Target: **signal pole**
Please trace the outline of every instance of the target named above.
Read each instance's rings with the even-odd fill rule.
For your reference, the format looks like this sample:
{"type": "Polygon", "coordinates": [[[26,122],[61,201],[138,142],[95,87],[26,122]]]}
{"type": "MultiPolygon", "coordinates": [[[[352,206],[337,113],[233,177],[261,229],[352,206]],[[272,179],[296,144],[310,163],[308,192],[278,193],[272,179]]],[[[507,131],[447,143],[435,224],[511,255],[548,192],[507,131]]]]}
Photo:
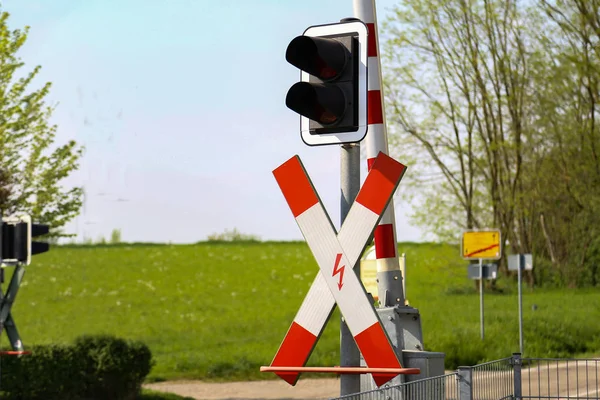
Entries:
{"type": "MultiPolygon", "coordinates": [[[[406,304],[402,274],[398,255],[394,206],[393,201],[391,201],[374,232],[374,244],[377,262],[377,282],[379,299],[378,316],[388,336],[396,350],[398,358],[404,367],[419,365],[421,369],[421,375],[400,375],[391,380],[390,385],[444,374],[444,353],[424,351],[421,321],[419,310],[406,304]]],[[[388,155],[388,145],[381,69],[375,0],[353,0],[354,15],[367,25],[368,29],[368,130],[365,140],[367,164],[370,171],[374,159],[380,151],[388,155]]],[[[364,376],[361,380],[361,391],[374,389],[377,387],[372,377],[364,376]]]]}
{"type": "MultiPolygon", "coordinates": [[[[348,212],[360,189],[360,145],[355,143],[341,145],[341,166],[340,170],[341,192],[341,224],[343,224],[348,212]]],[[[360,365],[361,354],[352,335],[342,317],[340,325],[340,367],[350,366],[354,367],[360,365]]],[[[342,374],[340,378],[340,393],[342,396],[360,392],[360,375],[354,375],[342,374]]],[[[354,267],[354,271],[360,278],[360,259],[354,267]]]]}

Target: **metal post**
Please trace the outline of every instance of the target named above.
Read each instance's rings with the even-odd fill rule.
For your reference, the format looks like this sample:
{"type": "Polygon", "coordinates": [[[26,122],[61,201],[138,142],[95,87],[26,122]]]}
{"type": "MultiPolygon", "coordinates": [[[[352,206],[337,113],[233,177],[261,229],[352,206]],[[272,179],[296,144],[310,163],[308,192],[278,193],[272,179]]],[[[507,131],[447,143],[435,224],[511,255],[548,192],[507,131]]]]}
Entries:
{"type": "Polygon", "coordinates": [[[472,367],[459,367],[457,373],[458,371],[459,387],[459,400],[473,400],[473,392],[472,371],[472,367]]]}
{"type": "Polygon", "coordinates": [[[523,354],[523,322],[522,299],[522,270],[524,266],[524,255],[520,253],[519,257],[518,270],[518,295],[519,317],[519,339],[520,353],[523,354]]]}
{"type": "Polygon", "coordinates": [[[516,400],[522,400],[522,377],[521,373],[522,361],[520,353],[513,353],[511,362],[513,369],[514,389],[513,387],[514,393],[513,398],[516,400]]]}
{"type": "Polygon", "coordinates": [[[406,289],[406,254],[402,253],[400,260],[400,266],[402,277],[402,284],[404,299],[404,304],[407,304],[406,289]]]}
{"type": "MultiPolygon", "coordinates": [[[[341,171],[340,176],[341,186],[341,224],[343,224],[350,208],[360,189],[360,145],[356,144],[345,144],[341,146],[341,171]]],[[[340,326],[340,366],[350,366],[355,367],[360,366],[360,352],[348,327],[342,318],[340,326]]],[[[360,392],[360,375],[354,375],[342,374],[340,380],[340,393],[342,396],[360,392]]],[[[360,277],[360,260],[354,268],[355,273],[360,277]]]]}
{"type": "Polygon", "coordinates": [[[9,283],[9,285],[5,294],[0,290],[0,334],[2,333],[2,329],[6,330],[12,349],[18,351],[23,351],[23,346],[15,324],[11,314],[11,309],[14,303],[25,272],[25,268],[19,264],[15,266],[15,270],[9,283]]]}
{"type": "Polygon", "coordinates": [[[484,307],[483,286],[483,259],[479,258],[480,283],[479,287],[480,291],[480,332],[481,338],[483,341],[484,337],[484,307]]]}

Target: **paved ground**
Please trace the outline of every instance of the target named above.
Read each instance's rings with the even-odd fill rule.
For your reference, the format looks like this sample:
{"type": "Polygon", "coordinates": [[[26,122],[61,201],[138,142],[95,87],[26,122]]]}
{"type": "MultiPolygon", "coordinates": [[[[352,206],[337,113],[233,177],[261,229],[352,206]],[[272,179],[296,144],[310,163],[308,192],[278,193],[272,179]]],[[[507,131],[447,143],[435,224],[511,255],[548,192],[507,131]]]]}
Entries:
{"type": "Polygon", "coordinates": [[[297,385],[293,387],[281,380],[222,383],[206,383],[198,381],[179,381],[163,382],[144,385],[145,388],[157,391],[168,392],[201,400],[283,399],[327,399],[339,396],[339,379],[333,378],[331,379],[300,379],[297,385]]]}

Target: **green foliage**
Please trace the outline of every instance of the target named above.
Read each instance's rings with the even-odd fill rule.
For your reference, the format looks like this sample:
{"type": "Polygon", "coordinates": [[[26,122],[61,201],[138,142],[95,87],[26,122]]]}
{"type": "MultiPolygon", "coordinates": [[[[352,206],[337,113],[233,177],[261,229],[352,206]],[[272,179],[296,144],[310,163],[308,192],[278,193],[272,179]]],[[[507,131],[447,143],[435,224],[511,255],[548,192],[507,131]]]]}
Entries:
{"type": "MultiPolygon", "coordinates": [[[[204,242],[192,245],[126,244],[99,246],[60,246],[37,256],[29,267],[12,312],[26,347],[54,343],[69,343],[84,334],[109,334],[143,341],[151,350],[156,363],[146,381],[183,379],[224,380],[273,379],[274,375],[259,372],[260,365],[269,365],[318,271],[314,258],[305,243],[263,243],[204,242]]],[[[459,246],[430,243],[400,243],[398,253],[407,253],[407,296],[411,304],[421,311],[425,350],[447,352],[446,368],[505,357],[518,350],[518,319],[516,283],[514,277],[503,277],[496,283],[496,291],[486,288],[485,307],[486,341],[479,343],[479,295],[472,280],[467,279],[467,263],[459,257],[459,246]]],[[[559,355],[575,356],[572,350],[600,353],[600,325],[589,322],[600,320],[600,293],[593,291],[524,288],[525,352],[527,356],[552,357],[559,355]],[[574,331],[575,335],[540,334],[542,324],[546,331],[574,331]],[[563,347],[565,340],[572,340],[570,346],[563,347]]],[[[309,361],[308,366],[339,366],[339,313],[336,308],[309,361]]]]}
{"type": "Polygon", "coordinates": [[[10,30],[8,26],[9,13],[0,12],[0,150],[0,207],[4,214],[25,213],[30,214],[35,222],[49,223],[51,230],[50,236],[69,236],[62,233],[62,228],[79,213],[82,202],[82,188],[77,187],[67,190],[63,189],[63,180],[78,168],[78,162],[82,154],[82,149],[72,140],[65,144],[58,146],[54,143],[57,127],[48,123],[54,108],[45,105],[45,99],[52,87],[49,82],[37,89],[29,88],[41,69],[39,65],[26,74],[20,70],[25,65],[16,55],[26,41],[29,28],[10,30]]]}
{"type": "Polygon", "coordinates": [[[71,345],[39,345],[32,348],[32,354],[17,358],[9,358],[3,361],[2,376],[2,384],[3,398],[9,399],[50,400],[54,399],[69,400],[99,400],[107,399],[124,400],[135,399],[140,391],[143,380],[150,371],[152,364],[151,352],[142,342],[128,341],[105,335],[80,337],[71,345]]]}
{"type": "Polygon", "coordinates": [[[226,230],[222,233],[214,233],[208,236],[207,240],[210,242],[260,242],[260,237],[254,235],[248,234],[244,234],[238,231],[236,227],[232,231],[226,230]]]}
{"type": "Polygon", "coordinates": [[[234,362],[217,362],[209,367],[207,371],[207,378],[212,379],[217,379],[232,380],[244,374],[248,371],[256,370],[260,369],[261,364],[255,361],[252,361],[245,357],[242,357],[234,362]]]}
{"type": "Polygon", "coordinates": [[[122,237],[120,229],[113,229],[111,233],[111,237],[110,242],[112,244],[116,244],[121,243],[121,237],[122,237]]]}
{"type": "Polygon", "coordinates": [[[414,203],[412,220],[438,239],[455,242],[463,229],[480,228],[499,228],[505,241],[518,253],[534,253],[544,271],[535,272],[536,284],[574,287],[595,286],[600,282],[595,246],[600,236],[600,127],[597,120],[600,97],[599,7],[596,0],[559,1],[543,0],[533,2],[509,1],[414,0],[396,6],[382,31],[386,105],[392,152],[411,167],[403,185],[405,199],[414,203]]]}
{"type": "Polygon", "coordinates": [[[86,392],[84,398],[112,399],[127,398],[139,392],[142,383],[151,370],[152,364],[152,357],[149,348],[141,342],[130,342],[105,335],[100,336],[86,336],[78,338],[75,342],[75,352],[86,355],[82,371],[86,378],[85,383],[86,392]]]}

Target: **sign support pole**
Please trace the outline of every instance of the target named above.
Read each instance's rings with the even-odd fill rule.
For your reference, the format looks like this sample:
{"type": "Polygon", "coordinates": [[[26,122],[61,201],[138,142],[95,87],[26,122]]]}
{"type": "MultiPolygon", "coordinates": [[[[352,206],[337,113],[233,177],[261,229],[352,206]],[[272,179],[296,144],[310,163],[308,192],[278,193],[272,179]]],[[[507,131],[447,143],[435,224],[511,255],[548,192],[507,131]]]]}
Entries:
{"type": "Polygon", "coordinates": [[[23,345],[14,321],[12,315],[11,310],[16,298],[20,286],[25,272],[24,266],[19,263],[15,267],[13,274],[6,292],[4,294],[0,288],[0,335],[4,329],[5,330],[12,348],[16,351],[23,351],[23,345]]]}
{"type": "MultiPolygon", "coordinates": [[[[340,176],[341,198],[340,209],[342,225],[360,189],[360,144],[353,143],[341,145],[341,155],[340,159],[341,165],[340,176]]],[[[342,316],[340,326],[340,367],[355,367],[360,365],[360,352],[350,331],[342,316]]],[[[360,376],[356,375],[342,374],[340,378],[340,392],[342,396],[360,392],[360,376]]],[[[360,278],[360,258],[354,267],[355,274],[360,278]]]]}
{"type": "Polygon", "coordinates": [[[522,270],[524,267],[525,262],[523,253],[519,255],[518,272],[518,295],[519,317],[519,338],[520,352],[523,356],[523,325],[522,302],[522,270]]]}
{"type": "Polygon", "coordinates": [[[484,337],[484,306],[483,283],[483,259],[481,258],[480,257],[479,262],[480,280],[479,284],[480,294],[480,330],[481,338],[483,341],[484,337]]]}

